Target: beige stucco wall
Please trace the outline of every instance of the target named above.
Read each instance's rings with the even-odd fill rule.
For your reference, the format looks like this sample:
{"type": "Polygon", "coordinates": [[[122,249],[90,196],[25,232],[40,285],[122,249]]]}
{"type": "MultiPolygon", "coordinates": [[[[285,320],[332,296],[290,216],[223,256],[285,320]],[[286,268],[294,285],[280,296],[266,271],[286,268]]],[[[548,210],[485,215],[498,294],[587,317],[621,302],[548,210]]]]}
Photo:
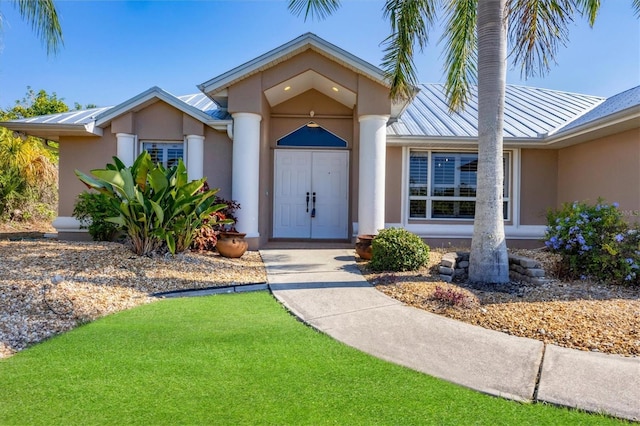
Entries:
{"type": "Polygon", "coordinates": [[[403,152],[402,147],[387,147],[386,152],[385,196],[385,223],[401,223],[402,196],[402,158],[403,152]]]}
{"type": "Polygon", "coordinates": [[[531,149],[522,149],[521,153],[520,198],[520,224],[525,225],[546,225],[546,213],[549,208],[555,208],[557,198],[558,176],[558,150],[531,149]]]}
{"type": "Polygon", "coordinates": [[[85,190],[86,186],[80,182],[74,172],[77,169],[88,174],[92,169],[103,168],[108,163],[112,162],[112,157],[116,155],[116,140],[115,135],[111,133],[111,128],[107,127],[102,138],[98,137],[76,137],[64,136],[60,137],[59,146],[59,197],[58,216],[72,216],[74,205],[78,194],[85,190]]]}
{"type": "Polygon", "coordinates": [[[618,202],[623,213],[631,219],[638,220],[638,216],[634,216],[634,212],[640,212],[640,130],[635,129],[589,142],[576,145],[559,150],[558,155],[558,191],[557,204],[558,208],[563,202],[584,201],[595,203],[599,197],[606,197],[607,203],[618,202]]]}
{"type": "Polygon", "coordinates": [[[232,150],[233,146],[232,142],[225,133],[206,127],[204,135],[205,139],[203,145],[204,150],[203,169],[203,174],[210,188],[218,188],[219,191],[217,195],[225,199],[231,199],[231,182],[232,160],[232,150]]]}
{"type": "Polygon", "coordinates": [[[134,133],[138,135],[138,140],[153,140],[182,141],[184,137],[183,126],[183,113],[175,108],[163,102],[157,102],[137,112],[134,118],[134,133]]]}

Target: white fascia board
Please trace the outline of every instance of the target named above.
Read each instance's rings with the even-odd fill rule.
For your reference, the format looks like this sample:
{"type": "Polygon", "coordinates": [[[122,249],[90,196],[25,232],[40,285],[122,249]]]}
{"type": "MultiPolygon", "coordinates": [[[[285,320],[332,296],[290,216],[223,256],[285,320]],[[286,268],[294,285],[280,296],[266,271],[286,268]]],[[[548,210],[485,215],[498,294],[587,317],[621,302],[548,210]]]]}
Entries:
{"type": "MultiPolygon", "coordinates": [[[[477,149],[478,143],[477,137],[451,137],[399,136],[387,135],[387,145],[392,146],[403,146],[417,148],[460,148],[469,149],[473,148],[477,149]]],[[[503,138],[503,144],[505,149],[529,148],[536,148],[545,147],[546,145],[542,139],[534,138],[503,138]]]]}
{"type": "Polygon", "coordinates": [[[388,87],[389,83],[381,69],[355,56],[311,33],[307,33],[287,43],[237,67],[203,83],[197,86],[201,91],[208,94],[227,87],[232,83],[247,77],[265,68],[275,64],[310,46],[320,53],[333,58],[373,80],[388,87]]]}
{"type": "Polygon", "coordinates": [[[102,113],[96,117],[96,126],[103,126],[115,118],[132,110],[139,106],[144,104],[154,99],[160,100],[172,106],[181,111],[202,122],[209,125],[213,121],[211,116],[188,104],[171,94],[158,87],[152,87],[146,91],[102,113]]]}
{"type": "Polygon", "coordinates": [[[59,136],[103,136],[103,129],[96,127],[94,122],[83,124],[59,124],[37,123],[15,122],[8,122],[0,122],[0,126],[4,127],[17,132],[23,132],[26,134],[47,139],[59,138],[59,136]]]}

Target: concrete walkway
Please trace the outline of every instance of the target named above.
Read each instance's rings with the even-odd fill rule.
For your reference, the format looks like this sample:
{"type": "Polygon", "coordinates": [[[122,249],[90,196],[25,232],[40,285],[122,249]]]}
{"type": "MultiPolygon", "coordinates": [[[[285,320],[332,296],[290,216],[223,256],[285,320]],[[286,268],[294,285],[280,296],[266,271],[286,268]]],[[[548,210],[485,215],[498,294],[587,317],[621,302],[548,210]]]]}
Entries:
{"type": "Polygon", "coordinates": [[[640,421],[640,359],[571,350],[524,338],[516,337],[449,319],[407,306],[377,291],[363,278],[355,264],[353,249],[267,249],[260,252],[266,266],[269,286],[275,297],[302,320],[339,341],[375,356],[485,393],[522,401],[544,401],[640,421]]]}

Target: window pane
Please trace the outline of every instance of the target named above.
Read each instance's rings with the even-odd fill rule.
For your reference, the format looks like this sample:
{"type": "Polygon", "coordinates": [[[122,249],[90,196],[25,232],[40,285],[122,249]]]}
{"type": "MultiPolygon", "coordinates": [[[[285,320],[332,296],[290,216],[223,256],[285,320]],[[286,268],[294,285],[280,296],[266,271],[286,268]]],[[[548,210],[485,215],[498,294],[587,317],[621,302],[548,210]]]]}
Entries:
{"type": "Polygon", "coordinates": [[[426,218],[426,200],[410,200],[410,217],[413,218],[426,218]]]}
{"type": "Polygon", "coordinates": [[[448,184],[450,185],[455,184],[455,156],[450,155],[434,154],[433,157],[433,184],[436,185],[448,184]]]}
{"type": "Polygon", "coordinates": [[[424,187],[410,187],[410,196],[426,196],[428,195],[428,191],[426,186],[422,186],[424,187]]]}
{"type": "Polygon", "coordinates": [[[475,197],[476,195],[476,187],[465,187],[463,186],[459,188],[459,196],[462,197],[475,197]]]}
{"type": "Polygon", "coordinates": [[[167,162],[166,167],[171,167],[178,164],[179,159],[183,158],[183,146],[174,144],[167,147],[167,162]]]}
{"type": "Polygon", "coordinates": [[[471,219],[475,217],[475,201],[460,201],[458,205],[457,217],[462,218],[469,218],[471,219]]]}
{"type": "Polygon", "coordinates": [[[151,161],[154,163],[163,163],[164,161],[163,150],[157,145],[159,144],[151,143],[144,143],[143,146],[143,150],[145,150],[149,153],[151,157],[151,161]]]}
{"type": "Polygon", "coordinates": [[[416,153],[412,152],[410,155],[410,185],[427,184],[428,162],[428,154],[424,153],[416,153]]]}
{"type": "Polygon", "coordinates": [[[455,188],[451,187],[437,187],[433,189],[432,194],[434,196],[449,196],[451,197],[455,196],[455,188]]]}
{"type": "Polygon", "coordinates": [[[432,218],[449,218],[454,217],[454,202],[450,201],[432,201],[432,218]]]}

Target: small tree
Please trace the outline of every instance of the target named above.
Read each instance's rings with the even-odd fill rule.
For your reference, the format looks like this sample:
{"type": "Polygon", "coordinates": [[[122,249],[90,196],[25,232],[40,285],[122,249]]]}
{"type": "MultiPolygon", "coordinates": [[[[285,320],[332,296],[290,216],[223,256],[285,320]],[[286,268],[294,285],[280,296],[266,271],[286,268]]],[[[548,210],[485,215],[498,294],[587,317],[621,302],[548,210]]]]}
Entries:
{"type": "Polygon", "coordinates": [[[127,167],[115,156],[113,164],[107,164],[106,168],[92,170],[90,176],[76,170],[76,174],[83,183],[108,197],[112,205],[120,214],[107,220],[120,226],[130,239],[135,253],[139,255],[150,255],[165,248],[173,254],[182,252],[189,247],[196,231],[204,219],[215,220],[212,214],[226,206],[222,204],[213,204],[218,190],[200,191],[206,179],[188,181],[185,164],[180,159],[178,164],[167,169],[160,164],[154,164],[148,152],[143,151],[131,167],[127,167]]]}

